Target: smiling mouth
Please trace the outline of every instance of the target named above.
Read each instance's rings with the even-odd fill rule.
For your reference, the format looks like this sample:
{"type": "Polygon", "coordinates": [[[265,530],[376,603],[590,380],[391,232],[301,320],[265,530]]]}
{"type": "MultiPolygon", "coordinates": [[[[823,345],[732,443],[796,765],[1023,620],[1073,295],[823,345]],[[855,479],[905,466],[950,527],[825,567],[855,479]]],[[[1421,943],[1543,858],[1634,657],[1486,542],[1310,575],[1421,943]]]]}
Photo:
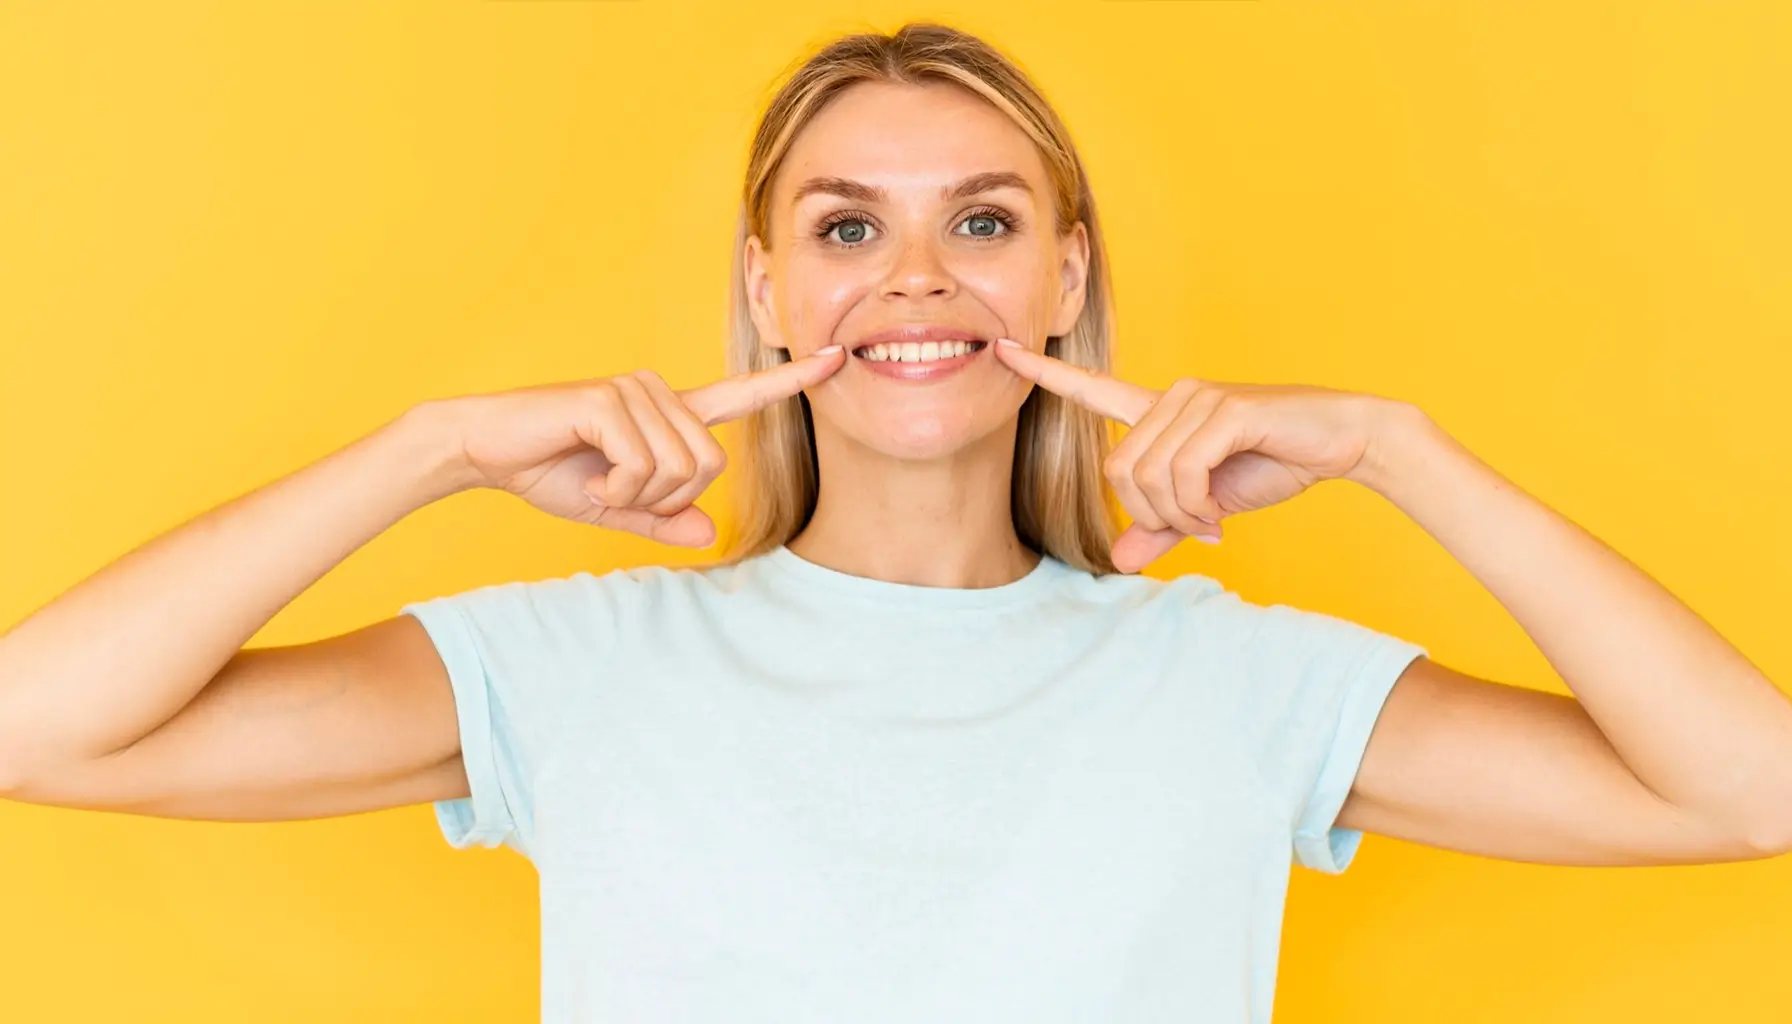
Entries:
{"type": "Polygon", "coordinates": [[[979,352],[986,346],[985,342],[973,340],[946,340],[942,341],[908,342],[881,342],[857,347],[853,351],[853,356],[872,362],[929,363],[958,358],[979,352]]]}

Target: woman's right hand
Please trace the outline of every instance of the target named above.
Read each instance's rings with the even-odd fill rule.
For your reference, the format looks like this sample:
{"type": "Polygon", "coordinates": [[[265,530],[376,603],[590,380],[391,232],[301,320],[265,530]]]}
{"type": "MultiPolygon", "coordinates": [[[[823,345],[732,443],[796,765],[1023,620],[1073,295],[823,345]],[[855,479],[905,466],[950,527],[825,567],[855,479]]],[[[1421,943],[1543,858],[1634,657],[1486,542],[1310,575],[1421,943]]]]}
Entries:
{"type": "Polygon", "coordinates": [[[453,434],[459,475],[469,486],[501,488],[558,517],[634,533],[677,546],[706,547],[717,538],[714,522],[692,503],[725,468],[725,452],[707,428],[746,415],[822,382],[844,365],[846,354],[837,345],[767,370],[727,378],[693,389],[674,393],[654,372],[646,371],[593,380],[440,400],[453,434]]]}
{"type": "Polygon", "coordinates": [[[297,820],[466,796],[450,680],[426,630],[404,614],[336,638],[277,648],[244,648],[268,621],[332,568],[421,505],[473,487],[502,488],[555,515],[695,547],[714,543],[715,525],[691,504],[721,470],[724,456],[706,428],[785,399],[837,373],[846,356],[836,349],[676,394],[650,373],[424,402],[349,445],[166,532],[114,561],[0,636],[0,799],[214,820],[297,820]],[[170,607],[180,610],[181,629],[166,628],[170,607]]]}

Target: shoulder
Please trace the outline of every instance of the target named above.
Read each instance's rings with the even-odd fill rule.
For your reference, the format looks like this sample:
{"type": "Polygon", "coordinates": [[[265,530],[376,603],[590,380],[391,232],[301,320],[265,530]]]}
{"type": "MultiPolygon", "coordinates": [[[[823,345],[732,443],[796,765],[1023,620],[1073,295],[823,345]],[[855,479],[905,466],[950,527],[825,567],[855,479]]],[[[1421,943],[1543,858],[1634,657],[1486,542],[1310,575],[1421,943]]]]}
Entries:
{"type": "Polygon", "coordinates": [[[496,582],[408,603],[401,611],[422,616],[454,613],[474,620],[519,626],[530,622],[541,628],[584,627],[645,611],[652,611],[741,590],[753,586],[746,566],[729,564],[693,567],[651,565],[598,571],[583,570],[557,576],[496,582]]]}
{"type": "Polygon", "coordinates": [[[1384,654],[1394,657],[1409,655],[1417,649],[1383,632],[1334,613],[1277,602],[1253,600],[1210,575],[1188,574],[1162,578],[1119,574],[1098,576],[1067,567],[1057,578],[1058,599],[1092,611],[1111,615],[1117,625],[1158,638],[1173,638],[1180,646],[1197,645],[1210,654],[1224,654],[1237,666],[1239,659],[1273,671],[1284,671],[1292,664],[1314,661],[1348,666],[1384,654]]]}

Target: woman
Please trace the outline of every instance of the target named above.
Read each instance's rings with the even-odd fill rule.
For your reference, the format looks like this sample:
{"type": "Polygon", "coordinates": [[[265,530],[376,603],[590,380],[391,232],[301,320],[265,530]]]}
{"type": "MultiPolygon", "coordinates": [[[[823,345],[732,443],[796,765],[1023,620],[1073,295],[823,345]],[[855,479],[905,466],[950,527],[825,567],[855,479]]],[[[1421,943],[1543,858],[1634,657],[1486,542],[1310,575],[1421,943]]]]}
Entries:
{"type": "Polygon", "coordinates": [[[734,377],[678,394],[650,373],[425,403],[337,453],[158,538],[83,582],[0,638],[0,783],[14,800],[210,820],[304,819],[433,801],[450,843],[513,846],[535,861],[543,885],[543,1017],[556,1021],[1268,1020],[1288,866],[1343,871],[1363,830],[1496,857],[1571,864],[1680,863],[1766,857],[1792,848],[1792,708],[1749,662],[1642,572],[1495,474],[1411,406],[1367,395],[1183,381],[1160,393],[1107,376],[1109,322],[1102,240],[1089,187],[1062,125],[1021,72],[979,41],[936,25],[838,41],[801,67],[770,105],[750,153],[735,284],[734,377]],[[1320,614],[1247,604],[1201,576],[1164,583],[1132,574],[1187,537],[1217,542],[1227,517],[1283,501],[1328,478],[1378,491],[1432,534],[1513,612],[1579,700],[1475,680],[1434,663],[1412,644],[1320,614]],[[501,585],[411,605],[393,618],[320,643],[242,650],[259,627],[335,564],[414,509],[472,487],[505,488],[549,513],[693,547],[712,544],[716,527],[694,504],[724,463],[709,426],[744,419],[742,535],[729,561],[700,571],[653,569],[501,585]],[[1115,538],[1103,474],[1134,522],[1115,538]],[[1132,428],[1109,454],[1108,421],[1132,428]]]}

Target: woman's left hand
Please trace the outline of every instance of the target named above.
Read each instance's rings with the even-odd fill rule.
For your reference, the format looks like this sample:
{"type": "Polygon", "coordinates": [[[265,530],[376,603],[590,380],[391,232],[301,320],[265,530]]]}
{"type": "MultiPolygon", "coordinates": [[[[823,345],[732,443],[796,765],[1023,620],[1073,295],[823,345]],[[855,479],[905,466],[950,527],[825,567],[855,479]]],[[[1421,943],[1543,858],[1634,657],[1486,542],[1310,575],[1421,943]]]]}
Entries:
{"type": "Polygon", "coordinates": [[[1122,572],[1137,572],[1189,536],[1215,543],[1219,538],[1222,518],[1280,503],[1327,479],[1345,478],[1366,482],[1375,465],[1376,441],[1401,404],[1375,396],[1310,387],[1235,384],[1185,379],[1160,392],[1067,363],[1003,340],[995,345],[997,358],[1019,375],[1056,394],[1131,428],[1103,466],[1133,524],[1116,540],[1112,559],[1122,572]]]}

